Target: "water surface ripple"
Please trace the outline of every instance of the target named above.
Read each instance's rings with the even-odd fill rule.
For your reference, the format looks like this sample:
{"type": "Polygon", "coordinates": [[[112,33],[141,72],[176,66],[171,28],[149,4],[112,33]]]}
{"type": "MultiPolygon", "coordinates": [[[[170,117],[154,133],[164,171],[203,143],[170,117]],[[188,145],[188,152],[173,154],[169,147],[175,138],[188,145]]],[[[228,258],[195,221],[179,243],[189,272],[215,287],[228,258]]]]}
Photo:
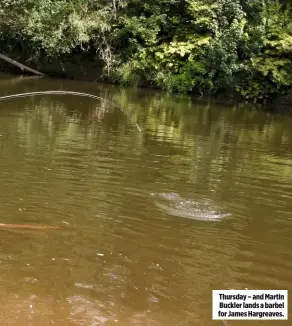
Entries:
{"type": "MultiPolygon", "coordinates": [[[[292,118],[271,115],[242,108],[232,108],[206,103],[195,103],[188,99],[131,90],[125,91],[113,87],[66,81],[28,80],[23,83],[12,78],[9,90],[0,84],[1,94],[58,89],[87,92],[111,99],[125,107],[135,123],[143,130],[141,134],[122,112],[106,103],[92,99],[48,96],[0,102],[0,185],[1,223],[11,223],[62,226],[57,230],[1,229],[0,246],[0,325],[85,325],[146,325],[175,326],[188,325],[209,326],[222,324],[211,319],[211,290],[216,289],[292,289],[292,200],[292,118]]],[[[245,325],[249,322],[230,321],[227,326],[245,325]]],[[[266,321],[264,325],[279,325],[274,321],[266,321]]],[[[283,321],[280,325],[289,325],[289,321],[283,321]]]]}

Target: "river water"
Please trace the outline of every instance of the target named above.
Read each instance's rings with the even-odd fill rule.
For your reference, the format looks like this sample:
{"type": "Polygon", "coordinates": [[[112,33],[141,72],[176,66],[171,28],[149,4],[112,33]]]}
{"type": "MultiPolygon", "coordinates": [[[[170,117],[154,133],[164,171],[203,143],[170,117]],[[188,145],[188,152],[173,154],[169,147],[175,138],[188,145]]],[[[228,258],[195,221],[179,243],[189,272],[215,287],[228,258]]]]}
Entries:
{"type": "MultiPolygon", "coordinates": [[[[216,104],[205,101],[197,102],[186,96],[177,96],[143,90],[134,90],[82,82],[29,77],[5,76],[0,77],[0,95],[49,90],[64,90],[90,93],[118,103],[123,110],[105,101],[69,95],[45,95],[0,101],[0,185],[1,223],[58,226],[58,229],[0,228],[0,325],[85,325],[151,325],[172,326],[195,325],[201,326],[223,325],[222,321],[212,321],[212,289],[292,289],[292,118],[256,111],[250,108],[216,104]]],[[[261,325],[290,325],[288,321],[261,321],[261,325]]],[[[228,321],[227,326],[253,324],[248,321],[228,321]]]]}

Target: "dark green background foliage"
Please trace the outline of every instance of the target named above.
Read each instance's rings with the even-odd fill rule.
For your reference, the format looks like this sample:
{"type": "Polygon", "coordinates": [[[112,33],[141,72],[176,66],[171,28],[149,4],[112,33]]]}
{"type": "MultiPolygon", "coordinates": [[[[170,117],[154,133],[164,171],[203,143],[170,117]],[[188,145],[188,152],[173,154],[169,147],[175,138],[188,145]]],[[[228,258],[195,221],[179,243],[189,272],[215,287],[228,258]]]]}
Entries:
{"type": "Polygon", "coordinates": [[[103,79],[130,85],[149,86],[171,91],[190,92],[201,94],[216,94],[224,92],[231,94],[239,93],[243,98],[250,100],[263,100],[286,92],[292,84],[292,29],[291,8],[287,1],[266,0],[72,0],[1,0],[0,9],[0,39],[1,51],[5,54],[22,53],[23,60],[37,64],[40,59],[52,59],[78,52],[80,54],[103,62],[103,79]]]}

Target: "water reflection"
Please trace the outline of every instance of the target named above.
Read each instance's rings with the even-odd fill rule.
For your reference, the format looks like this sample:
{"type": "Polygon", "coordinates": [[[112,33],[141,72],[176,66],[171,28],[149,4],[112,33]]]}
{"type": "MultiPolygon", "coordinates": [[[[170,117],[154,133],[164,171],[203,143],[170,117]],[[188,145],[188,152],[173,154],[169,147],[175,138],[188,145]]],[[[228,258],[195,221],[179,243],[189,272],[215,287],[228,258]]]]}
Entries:
{"type": "MultiPolygon", "coordinates": [[[[0,182],[3,190],[0,194],[2,223],[34,223],[63,226],[59,229],[42,232],[27,230],[1,230],[0,264],[2,303],[0,310],[0,323],[4,325],[157,325],[223,325],[211,320],[211,290],[228,288],[271,289],[275,288],[291,290],[291,272],[292,185],[292,118],[271,115],[242,108],[222,106],[206,102],[195,103],[191,98],[171,96],[150,91],[126,90],[109,86],[73,82],[29,79],[24,81],[0,83],[0,93],[5,94],[58,89],[87,92],[113,100],[127,109],[132,121],[119,110],[102,101],[66,96],[45,96],[0,102],[0,182]],[[138,132],[131,121],[139,124],[144,132],[138,132]],[[219,218],[220,224],[208,220],[219,218]],[[203,224],[197,217],[205,219],[203,224]]],[[[263,322],[272,326],[276,322],[263,322]]],[[[232,321],[231,326],[240,324],[232,321]]]]}

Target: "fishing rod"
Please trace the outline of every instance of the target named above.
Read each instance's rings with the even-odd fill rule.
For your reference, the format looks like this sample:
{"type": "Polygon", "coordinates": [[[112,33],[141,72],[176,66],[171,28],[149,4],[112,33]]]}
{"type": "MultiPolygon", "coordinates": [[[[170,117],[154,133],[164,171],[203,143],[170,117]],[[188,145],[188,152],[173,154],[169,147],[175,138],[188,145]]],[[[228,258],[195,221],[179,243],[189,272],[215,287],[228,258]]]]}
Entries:
{"type": "MultiPolygon", "coordinates": [[[[117,107],[131,120],[131,119],[126,111],[119,105],[111,101],[101,97],[91,94],[78,92],[70,91],[41,91],[37,92],[33,92],[14,94],[12,95],[0,96],[0,101],[8,99],[18,98],[22,97],[33,96],[50,94],[51,95],[71,95],[87,97],[91,98],[105,101],[117,107]]],[[[141,132],[141,130],[138,124],[134,123],[139,131],[141,132]]]]}

